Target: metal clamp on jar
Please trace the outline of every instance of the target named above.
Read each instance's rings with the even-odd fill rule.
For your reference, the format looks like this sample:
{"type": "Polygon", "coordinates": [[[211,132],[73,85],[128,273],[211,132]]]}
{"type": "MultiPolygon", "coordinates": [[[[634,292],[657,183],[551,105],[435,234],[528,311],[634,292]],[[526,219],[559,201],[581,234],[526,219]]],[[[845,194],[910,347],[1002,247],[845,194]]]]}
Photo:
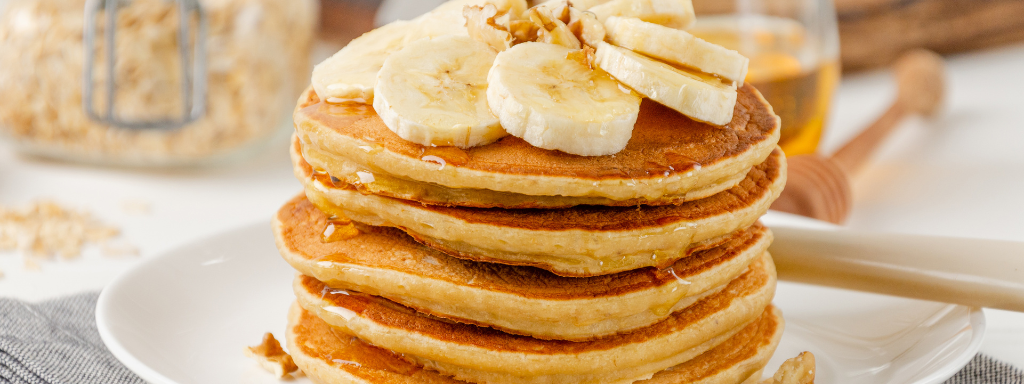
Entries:
{"type": "Polygon", "coordinates": [[[116,17],[106,17],[106,26],[105,41],[107,47],[106,58],[106,114],[100,115],[94,110],[93,95],[93,77],[96,49],[96,24],[101,8],[109,16],[117,13],[120,1],[116,0],[87,0],[85,8],[85,27],[84,34],[85,48],[83,81],[83,108],[89,117],[98,122],[121,128],[136,129],[172,129],[179,128],[199,119],[206,111],[206,60],[205,55],[206,21],[202,6],[195,0],[173,0],[177,3],[179,25],[177,33],[179,44],[179,63],[192,63],[190,67],[183,64],[181,78],[181,97],[183,101],[183,116],[179,119],[140,121],[126,121],[119,118],[114,114],[114,96],[117,85],[115,68],[116,56],[116,17]],[[180,42],[192,41],[191,18],[185,15],[195,14],[197,29],[192,50],[180,42]]]}
{"type": "Polygon", "coordinates": [[[307,0],[13,0],[0,15],[0,133],[22,153],[75,161],[134,166],[188,165],[214,163],[249,153],[285,128],[295,98],[308,81],[310,52],[318,16],[318,2],[307,0]]]}

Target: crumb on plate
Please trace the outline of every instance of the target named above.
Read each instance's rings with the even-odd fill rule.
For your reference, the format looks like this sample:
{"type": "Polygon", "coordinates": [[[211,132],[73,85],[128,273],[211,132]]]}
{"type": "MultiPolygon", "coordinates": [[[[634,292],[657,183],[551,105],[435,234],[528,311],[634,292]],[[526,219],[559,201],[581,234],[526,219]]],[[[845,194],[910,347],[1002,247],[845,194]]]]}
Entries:
{"type": "Polygon", "coordinates": [[[266,332],[264,336],[261,344],[256,346],[246,347],[244,351],[245,355],[256,360],[262,368],[274,374],[279,378],[283,378],[299,369],[294,363],[291,356],[284,351],[280,344],[270,332],[266,332]]]}
{"type": "Polygon", "coordinates": [[[786,360],[780,367],[773,377],[763,381],[759,384],[813,384],[815,376],[815,359],[812,353],[805,351],[796,357],[786,360]]]}

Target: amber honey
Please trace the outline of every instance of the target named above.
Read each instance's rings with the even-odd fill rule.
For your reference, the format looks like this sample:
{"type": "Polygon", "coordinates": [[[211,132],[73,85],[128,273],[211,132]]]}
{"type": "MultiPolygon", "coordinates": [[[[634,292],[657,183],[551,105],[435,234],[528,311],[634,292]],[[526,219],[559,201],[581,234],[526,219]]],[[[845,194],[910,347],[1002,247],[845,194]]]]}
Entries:
{"type": "Polygon", "coordinates": [[[800,25],[792,20],[777,18],[764,18],[748,20],[717,16],[712,24],[698,25],[690,32],[703,39],[736,50],[750,58],[748,74],[746,80],[760,91],[781,119],[781,136],[779,144],[788,156],[815,152],[822,134],[833,94],[840,78],[840,69],[837,57],[822,59],[823,54],[810,46],[815,39],[809,39],[800,25]]]}
{"type": "Polygon", "coordinates": [[[326,225],[321,235],[321,240],[323,243],[327,243],[345,240],[352,238],[360,234],[359,229],[354,225],[352,221],[344,217],[338,216],[331,216],[327,221],[326,225]]]}
{"type": "Polygon", "coordinates": [[[815,68],[804,70],[788,75],[765,79],[751,79],[748,75],[748,81],[760,91],[772,106],[776,114],[780,116],[782,123],[780,145],[788,156],[813,153],[818,146],[827,116],[832,96],[839,79],[839,65],[835,60],[828,63],[822,63],[815,68]]]}

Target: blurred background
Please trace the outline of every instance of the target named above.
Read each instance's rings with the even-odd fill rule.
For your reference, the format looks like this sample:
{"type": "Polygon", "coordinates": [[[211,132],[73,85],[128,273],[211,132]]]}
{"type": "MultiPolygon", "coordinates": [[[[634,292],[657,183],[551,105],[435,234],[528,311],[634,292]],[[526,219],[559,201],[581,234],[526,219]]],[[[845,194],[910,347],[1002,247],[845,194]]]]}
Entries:
{"type": "MultiPolygon", "coordinates": [[[[268,219],[281,203],[300,191],[286,156],[291,114],[298,93],[309,85],[310,68],[361,34],[387,22],[415,17],[441,3],[435,0],[109,0],[0,0],[0,296],[37,300],[99,288],[139,260],[240,225],[268,219]],[[111,6],[118,6],[116,16],[107,18],[111,6]]],[[[837,193],[813,188],[797,202],[822,201],[823,207],[797,204],[781,208],[865,230],[1024,241],[1024,150],[1024,122],[1018,117],[1024,102],[1024,0],[693,0],[699,17],[691,33],[739,51],[751,59],[748,79],[764,93],[783,120],[782,143],[788,155],[816,156],[828,160],[857,135],[872,132],[857,152],[858,166],[840,165],[836,173],[847,185],[837,193]],[[940,103],[929,111],[908,108],[924,94],[906,92],[903,81],[925,73],[938,76],[940,103]],[[912,65],[893,71],[901,57],[921,49],[942,55],[938,68],[912,65]]],[[[989,338],[1004,341],[982,347],[986,353],[1024,367],[1024,334],[1019,316],[990,317],[989,338]]],[[[798,190],[795,170],[789,189],[798,190]]]]}
{"type": "MultiPolygon", "coordinates": [[[[18,153],[78,163],[135,167],[212,165],[250,157],[288,128],[288,113],[297,94],[307,86],[311,64],[322,60],[362,33],[391,21],[416,17],[444,1],[440,0],[181,0],[102,1],[98,0],[2,0],[0,31],[0,98],[0,132],[18,153]]],[[[920,48],[947,55],[1011,45],[1024,39],[1024,2],[1011,0],[976,1],[966,0],[694,0],[699,21],[688,30],[699,37],[741,52],[752,60],[747,80],[763,92],[784,122],[781,144],[789,155],[814,154],[827,125],[840,75],[888,67],[903,53],[920,48]]]]}

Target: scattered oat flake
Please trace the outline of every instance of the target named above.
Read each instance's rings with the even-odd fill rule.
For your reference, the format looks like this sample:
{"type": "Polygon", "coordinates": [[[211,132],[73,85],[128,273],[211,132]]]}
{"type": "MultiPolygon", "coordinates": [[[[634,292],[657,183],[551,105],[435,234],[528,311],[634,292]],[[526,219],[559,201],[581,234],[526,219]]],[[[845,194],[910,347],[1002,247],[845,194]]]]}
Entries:
{"type": "Polygon", "coordinates": [[[16,208],[0,206],[0,251],[17,251],[25,260],[25,268],[39,270],[37,260],[51,258],[56,255],[63,259],[72,259],[80,256],[82,247],[89,243],[102,243],[118,235],[119,229],[100,222],[87,212],[71,210],[51,201],[37,201],[26,207],[16,208]]]}
{"type": "Polygon", "coordinates": [[[278,378],[283,378],[299,369],[294,363],[291,356],[284,351],[279,343],[274,337],[272,333],[268,332],[264,335],[261,345],[246,347],[244,351],[245,355],[256,360],[261,367],[270,372],[275,374],[278,378]]]}
{"type": "Polygon", "coordinates": [[[133,245],[122,241],[104,241],[100,246],[101,253],[106,257],[112,258],[131,257],[135,257],[139,256],[139,249],[133,245]]]}
{"type": "Polygon", "coordinates": [[[151,204],[145,201],[137,200],[124,200],[121,205],[124,212],[129,214],[140,215],[145,215],[151,213],[151,204]]]}
{"type": "Polygon", "coordinates": [[[31,271],[36,272],[41,270],[41,267],[35,259],[31,257],[24,257],[24,265],[25,269],[31,271]]]}

